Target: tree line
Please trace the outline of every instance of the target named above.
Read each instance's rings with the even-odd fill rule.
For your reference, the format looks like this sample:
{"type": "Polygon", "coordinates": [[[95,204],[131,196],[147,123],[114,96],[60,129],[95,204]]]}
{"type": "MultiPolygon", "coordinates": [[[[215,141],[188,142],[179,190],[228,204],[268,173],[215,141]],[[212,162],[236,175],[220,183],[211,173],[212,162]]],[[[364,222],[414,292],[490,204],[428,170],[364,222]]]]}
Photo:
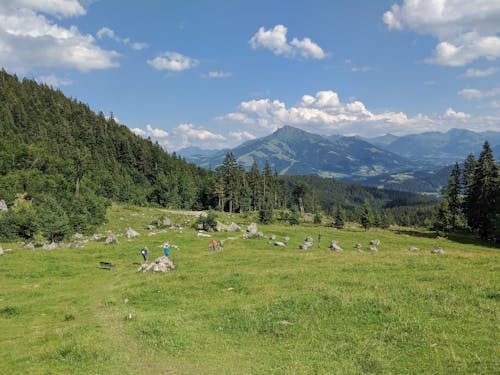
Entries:
{"type": "Polygon", "coordinates": [[[457,162],[452,171],[446,187],[442,189],[443,200],[440,205],[434,223],[434,228],[442,236],[454,231],[468,230],[476,234],[482,239],[495,243],[500,243],[500,179],[498,167],[494,160],[490,144],[486,141],[483,146],[482,151],[477,160],[473,154],[469,154],[464,163],[462,169],[457,162]]]}

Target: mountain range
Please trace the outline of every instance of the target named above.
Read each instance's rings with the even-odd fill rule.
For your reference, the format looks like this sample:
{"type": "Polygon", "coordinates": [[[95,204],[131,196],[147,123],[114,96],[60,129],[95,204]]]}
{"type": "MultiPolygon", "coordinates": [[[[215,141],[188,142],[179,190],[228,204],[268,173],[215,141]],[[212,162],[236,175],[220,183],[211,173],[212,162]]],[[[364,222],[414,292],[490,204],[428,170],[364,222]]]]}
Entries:
{"type": "Polygon", "coordinates": [[[399,137],[391,134],[371,139],[341,136],[324,136],[308,132],[289,126],[284,126],[268,136],[246,142],[234,149],[217,151],[196,149],[180,150],[178,153],[189,161],[206,168],[215,168],[222,163],[227,152],[231,152],[242,166],[249,169],[255,160],[261,169],[266,160],[278,174],[288,174],[315,175],[325,177],[333,177],[340,180],[362,183],[367,185],[415,192],[437,192],[447,181],[453,163],[463,161],[469,153],[479,154],[485,140],[489,141],[498,160],[500,156],[500,132],[488,132],[478,133],[461,129],[451,129],[445,133],[430,132],[399,137]]]}

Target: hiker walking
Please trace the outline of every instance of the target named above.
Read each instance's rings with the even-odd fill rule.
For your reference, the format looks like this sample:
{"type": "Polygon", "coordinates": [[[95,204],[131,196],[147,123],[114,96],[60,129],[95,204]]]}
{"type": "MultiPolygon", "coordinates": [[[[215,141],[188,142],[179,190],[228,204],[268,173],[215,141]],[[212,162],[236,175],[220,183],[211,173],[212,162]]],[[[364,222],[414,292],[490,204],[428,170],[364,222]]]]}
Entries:
{"type": "Polygon", "coordinates": [[[170,244],[167,240],[167,242],[165,242],[163,246],[164,250],[164,253],[166,257],[169,257],[170,249],[170,244]]]}
{"type": "Polygon", "coordinates": [[[215,239],[211,241],[210,248],[212,251],[216,251],[217,247],[217,242],[215,239]]]}
{"type": "Polygon", "coordinates": [[[147,262],[148,261],[148,257],[149,251],[147,247],[145,247],[141,249],[141,255],[143,256],[144,262],[147,262]]]}

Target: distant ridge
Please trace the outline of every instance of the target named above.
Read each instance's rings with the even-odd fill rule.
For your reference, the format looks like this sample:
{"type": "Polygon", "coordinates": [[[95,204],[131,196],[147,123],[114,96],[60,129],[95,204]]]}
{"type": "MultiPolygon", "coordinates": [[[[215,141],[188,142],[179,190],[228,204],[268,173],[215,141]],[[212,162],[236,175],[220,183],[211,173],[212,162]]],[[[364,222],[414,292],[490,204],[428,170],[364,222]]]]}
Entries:
{"type": "MultiPolygon", "coordinates": [[[[244,167],[250,168],[255,159],[260,168],[266,161],[280,174],[292,174],[313,175],[342,178],[353,176],[372,176],[416,167],[416,165],[407,159],[355,137],[345,137],[341,136],[329,137],[313,134],[291,126],[284,126],[268,136],[249,141],[231,150],[233,154],[244,167]]],[[[203,167],[215,167],[221,164],[227,151],[225,150],[210,156],[193,158],[185,157],[190,161],[194,162],[203,167]]]]}

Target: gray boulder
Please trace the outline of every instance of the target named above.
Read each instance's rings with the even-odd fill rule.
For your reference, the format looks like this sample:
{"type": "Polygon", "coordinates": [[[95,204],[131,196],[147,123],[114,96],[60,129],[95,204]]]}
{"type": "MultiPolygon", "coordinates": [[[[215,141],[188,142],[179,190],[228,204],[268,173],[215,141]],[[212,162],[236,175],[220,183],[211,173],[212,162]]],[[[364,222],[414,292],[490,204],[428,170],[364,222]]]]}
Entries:
{"type": "Polygon", "coordinates": [[[105,241],[105,244],[118,244],[119,242],[117,237],[114,233],[110,232],[109,232],[105,241]]]}
{"type": "Polygon", "coordinates": [[[246,231],[247,232],[243,234],[242,238],[250,239],[251,238],[263,238],[264,236],[264,234],[263,233],[258,231],[256,223],[252,223],[247,227],[246,231]]]}
{"type": "Polygon", "coordinates": [[[375,239],[368,242],[370,243],[368,244],[376,246],[380,245],[380,241],[379,239],[375,239]]]}
{"type": "Polygon", "coordinates": [[[336,251],[343,251],[343,249],[338,245],[338,241],[336,241],[332,240],[329,247],[331,249],[329,250],[336,251]]]}
{"type": "Polygon", "coordinates": [[[157,221],[157,225],[158,227],[167,226],[171,226],[172,224],[172,220],[168,218],[164,218],[157,221]]]}
{"type": "Polygon", "coordinates": [[[229,232],[234,232],[241,231],[241,227],[236,224],[237,223],[232,222],[227,228],[226,230],[229,232]]]}
{"type": "Polygon", "coordinates": [[[0,212],[4,212],[8,211],[8,207],[5,201],[6,200],[1,199],[0,202],[0,212]]]}
{"type": "Polygon", "coordinates": [[[430,252],[433,254],[445,254],[445,252],[443,248],[439,247],[435,248],[430,252]]]}
{"type": "Polygon", "coordinates": [[[285,242],[287,242],[291,239],[287,236],[285,236],[284,239],[285,242]]]}
{"type": "Polygon", "coordinates": [[[421,249],[419,248],[414,246],[410,246],[409,249],[409,251],[418,251],[421,249]]]}
{"type": "Polygon", "coordinates": [[[146,227],[148,231],[149,229],[150,231],[156,228],[156,226],[151,224],[146,227]]]}
{"type": "Polygon", "coordinates": [[[374,246],[370,246],[370,252],[378,252],[378,248],[374,246]]]}
{"type": "Polygon", "coordinates": [[[141,271],[146,272],[150,270],[152,270],[152,272],[168,272],[175,269],[175,266],[173,262],[166,256],[162,256],[149,263],[147,262],[143,263],[138,269],[137,272],[141,271]]]}
{"type": "Polygon", "coordinates": [[[269,239],[272,241],[275,241],[276,239],[276,235],[272,234],[274,235],[271,235],[269,239]]]}
{"type": "Polygon", "coordinates": [[[4,251],[2,247],[0,245],[0,256],[4,254],[4,251]]]}
{"type": "Polygon", "coordinates": [[[140,234],[131,228],[129,227],[126,232],[126,237],[129,239],[134,238],[139,236],[140,234]]]}
{"type": "Polygon", "coordinates": [[[28,243],[23,246],[25,249],[34,249],[35,247],[33,243],[28,243]]]}
{"type": "Polygon", "coordinates": [[[79,233],[75,233],[73,236],[74,239],[78,240],[83,238],[83,235],[79,233]]]}
{"type": "Polygon", "coordinates": [[[361,250],[362,246],[361,243],[356,243],[354,247],[359,250],[361,250]]]}
{"type": "Polygon", "coordinates": [[[48,250],[53,250],[58,248],[58,245],[54,242],[53,242],[49,244],[44,244],[43,247],[43,249],[48,250]]]}
{"type": "Polygon", "coordinates": [[[276,241],[274,242],[274,246],[283,247],[287,246],[286,245],[284,242],[276,241]]]}

